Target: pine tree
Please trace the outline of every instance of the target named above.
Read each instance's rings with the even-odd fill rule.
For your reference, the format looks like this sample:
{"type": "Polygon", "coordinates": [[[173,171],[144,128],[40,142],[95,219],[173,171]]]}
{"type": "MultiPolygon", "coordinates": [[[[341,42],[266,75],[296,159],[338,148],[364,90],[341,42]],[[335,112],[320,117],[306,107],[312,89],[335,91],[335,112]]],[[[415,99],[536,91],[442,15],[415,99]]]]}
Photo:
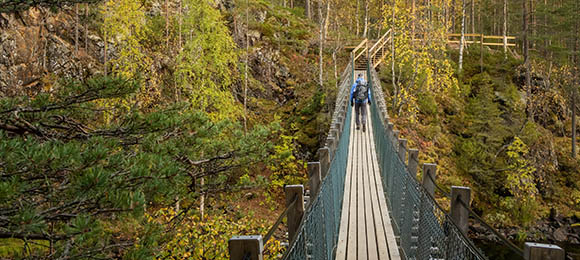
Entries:
{"type": "Polygon", "coordinates": [[[156,247],[161,245],[163,237],[153,231],[155,225],[142,218],[147,207],[167,207],[176,197],[191,201],[201,194],[231,190],[239,177],[233,170],[263,159],[271,147],[267,139],[269,128],[259,127],[244,135],[242,126],[226,121],[214,122],[203,113],[183,104],[143,113],[138,110],[123,111],[110,107],[115,116],[113,122],[105,123],[102,118],[102,110],[95,101],[113,99],[126,99],[140,88],[137,82],[116,77],[106,78],[99,77],[81,81],[71,80],[63,82],[56,93],[40,94],[34,98],[20,97],[0,99],[0,197],[0,237],[49,241],[51,245],[50,255],[54,258],[84,258],[88,257],[117,258],[119,250],[130,255],[154,256],[156,247]],[[118,239],[121,230],[114,228],[118,224],[139,232],[131,238],[118,239]],[[205,186],[199,183],[200,178],[205,178],[205,186]]]}

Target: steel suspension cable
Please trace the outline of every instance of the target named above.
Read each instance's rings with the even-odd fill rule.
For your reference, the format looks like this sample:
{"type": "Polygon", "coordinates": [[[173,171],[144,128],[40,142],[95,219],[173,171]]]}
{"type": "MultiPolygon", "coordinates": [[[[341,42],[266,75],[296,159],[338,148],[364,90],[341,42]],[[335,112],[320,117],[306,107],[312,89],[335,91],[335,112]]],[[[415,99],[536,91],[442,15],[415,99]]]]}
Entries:
{"type": "Polygon", "coordinates": [[[298,197],[299,196],[295,195],[293,200],[286,208],[283,212],[278,218],[277,220],[273,225],[265,236],[263,242],[264,244],[268,244],[267,243],[283,220],[284,217],[286,217],[290,209],[293,208],[296,203],[298,199],[298,197]]]}

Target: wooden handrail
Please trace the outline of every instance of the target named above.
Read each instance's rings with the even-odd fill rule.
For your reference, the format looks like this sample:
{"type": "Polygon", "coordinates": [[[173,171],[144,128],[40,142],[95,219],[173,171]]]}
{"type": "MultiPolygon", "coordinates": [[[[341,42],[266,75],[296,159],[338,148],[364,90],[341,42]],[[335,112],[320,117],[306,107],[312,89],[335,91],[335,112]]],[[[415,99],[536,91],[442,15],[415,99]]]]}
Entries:
{"type": "MultiPolygon", "coordinates": [[[[484,34],[483,38],[486,39],[502,39],[505,37],[501,36],[485,36],[484,34]]],[[[506,36],[505,38],[509,40],[514,40],[517,38],[513,36],[506,36]]]]}
{"type": "Polygon", "coordinates": [[[380,48],[384,47],[391,39],[391,37],[387,38],[387,39],[383,41],[383,43],[380,47],[373,51],[371,47],[370,53],[372,54],[369,56],[374,57],[376,53],[380,50],[380,48]]]}
{"type": "Polygon", "coordinates": [[[362,50],[364,51],[362,51],[356,56],[355,56],[354,60],[356,61],[361,55],[365,53],[366,50],[368,50],[368,47],[366,47],[362,50]]]}
{"type": "MultiPolygon", "coordinates": [[[[495,36],[493,35],[489,36],[483,35],[483,38],[490,39],[502,39],[505,37],[503,36],[495,36]]],[[[481,34],[464,34],[465,37],[481,37],[481,34]]],[[[461,34],[447,34],[447,37],[461,37],[461,34]]],[[[505,38],[510,40],[514,40],[517,38],[514,36],[507,36],[505,38]]]]}
{"type": "MultiPolygon", "coordinates": [[[[352,51],[353,55],[356,54],[356,53],[358,50],[359,49],[369,40],[367,39],[365,39],[352,51]]],[[[356,61],[356,58],[355,59],[356,61]]]]}
{"type": "Polygon", "coordinates": [[[380,38],[379,39],[375,44],[371,47],[369,51],[372,53],[372,52],[376,46],[380,43],[384,41],[385,38],[389,35],[390,35],[391,29],[390,29],[380,38]]]}

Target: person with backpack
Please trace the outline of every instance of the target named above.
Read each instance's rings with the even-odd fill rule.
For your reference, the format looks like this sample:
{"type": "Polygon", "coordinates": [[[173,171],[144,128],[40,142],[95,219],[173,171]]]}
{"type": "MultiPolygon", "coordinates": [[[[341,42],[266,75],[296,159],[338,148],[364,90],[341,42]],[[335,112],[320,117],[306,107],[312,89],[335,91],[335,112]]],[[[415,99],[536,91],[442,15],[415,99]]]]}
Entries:
{"type": "Polygon", "coordinates": [[[355,107],[356,124],[356,128],[358,131],[362,120],[362,129],[364,133],[366,130],[366,125],[367,115],[366,104],[371,104],[371,93],[367,83],[362,76],[362,74],[358,74],[357,79],[353,85],[350,92],[350,96],[351,106],[355,107]]]}

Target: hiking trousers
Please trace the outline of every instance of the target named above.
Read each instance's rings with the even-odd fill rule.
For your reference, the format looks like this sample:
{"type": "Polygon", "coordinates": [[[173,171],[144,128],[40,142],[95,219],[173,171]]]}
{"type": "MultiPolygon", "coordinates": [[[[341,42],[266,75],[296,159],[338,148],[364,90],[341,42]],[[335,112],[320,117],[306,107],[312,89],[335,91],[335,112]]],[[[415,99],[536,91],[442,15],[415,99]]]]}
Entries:
{"type": "Polygon", "coordinates": [[[359,127],[362,120],[362,124],[365,125],[366,125],[367,117],[367,104],[365,103],[355,103],[355,110],[356,122],[356,126],[359,127]],[[359,117],[362,117],[362,119],[361,118],[359,117]]]}

